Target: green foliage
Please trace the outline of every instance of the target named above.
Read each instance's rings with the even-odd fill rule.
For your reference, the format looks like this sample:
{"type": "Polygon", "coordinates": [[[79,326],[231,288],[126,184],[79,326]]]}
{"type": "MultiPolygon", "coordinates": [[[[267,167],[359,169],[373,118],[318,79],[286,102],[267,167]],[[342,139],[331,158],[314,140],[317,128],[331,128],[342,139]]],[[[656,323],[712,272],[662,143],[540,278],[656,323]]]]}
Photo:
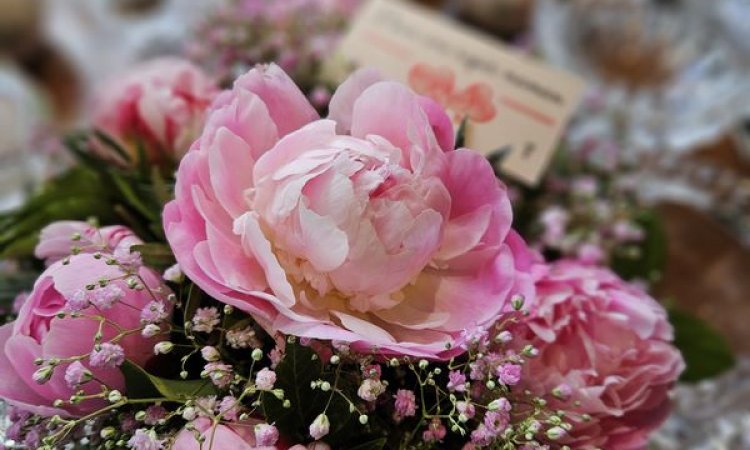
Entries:
{"type": "MultiPolygon", "coordinates": [[[[284,389],[285,396],[291,403],[290,408],[284,408],[283,403],[272,395],[262,395],[262,403],[264,414],[269,423],[275,423],[282,435],[290,437],[292,441],[301,442],[309,441],[309,426],[317,415],[325,411],[331,424],[329,435],[323,439],[334,448],[353,448],[347,442],[351,443],[357,431],[363,431],[363,426],[358,423],[356,415],[349,411],[349,403],[333,391],[325,392],[310,387],[312,382],[322,379],[334,383],[329,374],[324,374],[322,363],[314,351],[297,343],[287,343],[284,359],[276,367],[277,381],[274,388],[284,389]]],[[[361,442],[362,437],[360,433],[354,442],[361,442]]],[[[383,447],[369,446],[361,449],[374,449],[383,447]]]]}
{"type": "Polygon", "coordinates": [[[137,251],[139,252],[144,263],[153,268],[163,270],[173,265],[176,261],[173,253],[171,249],[168,245],[160,243],[149,243],[145,244],[135,245],[131,247],[131,251],[137,251]]]}
{"type": "Polygon", "coordinates": [[[386,444],[387,440],[386,438],[380,438],[369,441],[363,443],[349,448],[349,450],[380,450],[384,449],[386,444]]]}
{"type": "Polygon", "coordinates": [[[681,376],[681,380],[687,382],[695,382],[716,376],[733,367],[735,363],[735,358],[725,338],[708,324],[700,319],[686,312],[669,307],[669,317],[675,331],[675,344],[681,351],[686,363],[686,369],[681,376]]]}
{"type": "Polygon", "coordinates": [[[32,255],[40,230],[53,221],[64,220],[83,220],[95,216],[105,223],[116,221],[116,215],[112,209],[110,197],[112,192],[96,173],[84,167],[76,167],[47,182],[45,186],[18,209],[0,215],[0,258],[28,257],[32,255]]]}
{"type": "Polygon", "coordinates": [[[455,143],[454,147],[458,149],[465,146],[466,134],[466,130],[468,122],[468,118],[464,118],[461,122],[455,136],[455,143]]]}
{"type": "Polygon", "coordinates": [[[150,398],[158,398],[163,397],[170,401],[183,401],[188,398],[199,396],[216,395],[216,390],[210,380],[175,380],[163,378],[150,374],[133,362],[126,360],[121,368],[126,384],[127,394],[129,398],[137,399],[150,398]]]}
{"type": "Polygon", "coordinates": [[[160,172],[159,167],[144,163],[132,168],[127,152],[112,139],[100,132],[89,133],[72,134],[65,139],[66,148],[76,156],[80,164],[50,180],[36,193],[18,209],[0,215],[0,258],[31,258],[41,229],[52,222],[60,220],[84,220],[94,217],[103,225],[114,224],[127,225],[145,241],[165,241],[161,220],[162,207],[172,197],[172,180],[160,172]],[[127,164],[122,166],[101,158],[90,150],[94,139],[127,164]]]}

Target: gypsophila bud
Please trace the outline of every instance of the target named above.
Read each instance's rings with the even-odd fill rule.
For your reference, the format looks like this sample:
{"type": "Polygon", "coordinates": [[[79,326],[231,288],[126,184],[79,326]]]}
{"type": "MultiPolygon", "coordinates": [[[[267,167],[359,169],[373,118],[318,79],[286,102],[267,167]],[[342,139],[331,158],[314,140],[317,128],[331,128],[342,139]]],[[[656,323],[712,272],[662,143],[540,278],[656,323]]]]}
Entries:
{"type": "Polygon", "coordinates": [[[218,361],[221,357],[220,353],[215,347],[211,346],[206,346],[201,349],[201,355],[204,360],[208,362],[213,362],[218,361]]]}
{"type": "Polygon", "coordinates": [[[525,300],[524,296],[519,294],[516,294],[512,296],[511,300],[511,304],[513,308],[517,311],[521,310],[524,306],[525,300]]]}
{"type": "Polygon", "coordinates": [[[251,354],[251,358],[255,361],[259,361],[263,358],[263,354],[262,350],[256,348],[256,349],[253,350],[251,354]]]}
{"type": "Polygon", "coordinates": [[[123,396],[120,391],[116,390],[112,390],[108,395],[107,398],[110,403],[115,403],[119,402],[123,400],[123,396]]]}
{"type": "Polygon", "coordinates": [[[34,372],[32,376],[33,381],[34,381],[38,384],[43,384],[50,380],[53,374],[54,368],[53,366],[44,366],[34,372]]]}
{"type": "Polygon", "coordinates": [[[157,335],[161,332],[161,328],[157,325],[154,324],[150,324],[145,326],[141,333],[142,337],[146,338],[150,338],[155,336],[157,335]]]}
{"type": "Polygon", "coordinates": [[[195,408],[191,407],[187,407],[183,410],[182,415],[183,419],[187,421],[191,421],[195,419],[197,417],[197,413],[195,408]]]}
{"type": "Polygon", "coordinates": [[[330,423],[328,418],[326,414],[319,414],[310,426],[309,431],[310,435],[313,439],[318,440],[325,436],[329,433],[330,423]]]}
{"type": "Polygon", "coordinates": [[[419,368],[423,370],[427,368],[429,363],[428,362],[427,360],[421,359],[418,364],[419,368]]]}
{"type": "Polygon", "coordinates": [[[550,440],[557,440],[563,437],[567,434],[565,430],[560,427],[556,426],[547,430],[546,435],[550,440]]]}
{"type": "Polygon", "coordinates": [[[174,344],[171,342],[167,341],[163,341],[158,343],[154,346],[154,353],[155,355],[166,354],[170,353],[174,348],[174,344]]]}
{"type": "Polygon", "coordinates": [[[511,332],[506,330],[501,332],[495,337],[495,342],[499,343],[503,343],[503,344],[511,342],[513,340],[513,336],[511,332]]]}
{"type": "Polygon", "coordinates": [[[360,424],[365,425],[368,423],[369,419],[369,417],[368,416],[363,414],[359,416],[359,420],[360,424]]]}

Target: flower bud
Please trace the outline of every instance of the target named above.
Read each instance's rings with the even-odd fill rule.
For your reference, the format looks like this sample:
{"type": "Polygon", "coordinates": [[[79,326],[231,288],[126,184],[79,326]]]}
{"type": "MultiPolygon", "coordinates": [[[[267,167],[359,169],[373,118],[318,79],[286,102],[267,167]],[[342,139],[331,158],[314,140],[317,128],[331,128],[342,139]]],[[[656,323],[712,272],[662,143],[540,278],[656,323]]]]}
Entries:
{"type": "Polygon", "coordinates": [[[313,439],[318,440],[325,436],[329,433],[330,425],[329,419],[326,414],[319,414],[312,423],[309,428],[309,433],[313,439]]]}
{"type": "Polygon", "coordinates": [[[546,435],[550,440],[557,440],[561,438],[566,435],[566,431],[563,428],[556,426],[547,430],[546,435]]]}
{"type": "Polygon", "coordinates": [[[514,310],[518,311],[522,309],[524,305],[525,301],[524,295],[516,294],[511,298],[511,304],[514,310]]]}
{"type": "Polygon", "coordinates": [[[220,360],[220,353],[215,347],[211,346],[206,346],[201,349],[201,354],[204,360],[208,362],[212,362],[220,360]]]}
{"type": "Polygon", "coordinates": [[[163,354],[167,354],[171,352],[174,348],[174,344],[171,342],[167,341],[163,341],[158,343],[154,346],[154,352],[156,355],[163,354]]]}
{"type": "Polygon", "coordinates": [[[37,370],[33,373],[32,378],[36,383],[40,384],[44,384],[49,381],[53,374],[54,370],[53,366],[46,365],[37,370]]]}
{"type": "Polygon", "coordinates": [[[123,400],[123,396],[120,391],[116,390],[112,390],[108,395],[107,398],[110,403],[117,403],[123,400]]]}

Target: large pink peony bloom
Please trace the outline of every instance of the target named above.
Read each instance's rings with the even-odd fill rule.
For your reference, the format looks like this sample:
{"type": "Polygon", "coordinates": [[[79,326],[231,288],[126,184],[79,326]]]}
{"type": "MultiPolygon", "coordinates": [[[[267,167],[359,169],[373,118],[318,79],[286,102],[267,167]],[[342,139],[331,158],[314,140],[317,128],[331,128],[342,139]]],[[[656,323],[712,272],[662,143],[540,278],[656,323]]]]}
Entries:
{"type": "Polygon", "coordinates": [[[548,395],[552,408],[574,411],[568,418],[573,420],[574,426],[569,436],[561,440],[574,448],[597,448],[623,450],[646,449],[648,434],[661,424],[670,411],[669,391],[685,366],[679,351],[671,344],[673,333],[663,308],[654,300],[639,289],[625,283],[609,270],[585,265],[570,260],[552,264],[536,284],[537,292],[536,308],[527,324],[526,336],[541,352],[525,366],[524,387],[540,395],[553,392],[564,401],[548,395]],[[575,420],[583,414],[590,414],[591,421],[575,420]]]}
{"type": "MultiPolygon", "coordinates": [[[[108,320],[102,329],[103,342],[108,342],[121,331],[138,329],[141,325],[141,310],[153,299],[151,293],[163,301],[169,293],[157,273],[145,268],[140,268],[139,275],[151,290],[134,290],[127,287],[121,269],[116,265],[107,264],[108,256],[97,258],[92,254],[81,254],[70,257],[69,263],[55,262],[43,272],[22,308],[16,321],[0,327],[0,397],[9,403],[41,415],[81,415],[107,405],[103,400],[86,400],[75,406],[68,406],[65,410],[52,407],[55,399],[69,399],[76,391],[66,382],[66,371],[70,363],[65,361],[55,369],[50,380],[40,385],[31,378],[40,367],[34,364],[35,358],[66,358],[89,354],[94,346],[94,336],[98,331],[100,322],[91,316],[100,314],[108,320]],[[74,299],[86,285],[94,284],[103,279],[114,280],[109,283],[106,293],[119,300],[110,305],[88,306],[80,311],[80,317],[57,317],[57,313],[70,306],[69,300],[74,299]]],[[[156,341],[144,338],[136,331],[117,342],[124,351],[124,357],[142,365],[153,356],[152,348],[156,341]]],[[[124,391],[124,378],[117,367],[93,367],[87,357],[80,362],[97,378],[113,389],[124,391]]],[[[92,382],[81,385],[81,389],[90,394],[100,392],[99,383],[92,382]]],[[[101,288],[88,291],[95,297],[101,288]]],[[[169,304],[165,304],[165,311],[169,311],[169,304]]]]}
{"type": "Polygon", "coordinates": [[[289,77],[275,65],[256,68],[238,79],[232,90],[222,94],[208,115],[205,131],[182,162],[177,176],[176,199],[167,206],[163,215],[167,237],[185,274],[211,295],[252,314],[269,329],[299,336],[348,342],[359,350],[443,358],[456,351],[461,331],[490,323],[508,306],[508,299],[525,278],[514,265],[514,251],[508,243],[512,214],[505,187],[497,181],[488,162],[479,154],[466,149],[453,150],[453,130],[448,116],[433,101],[417,95],[399,83],[382,81],[371,71],[358,71],[339,88],[330,102],[330,118],[321,120],[289,77]]]}
{"type": "MultiPolygon", "coordinates": [[[[151,162],[158,163],[180,160],[202,128],[206,109],[218,93],[218,88],[213,80],[190,62],[175,58],[160,58],[141,64],[122,76],[102,85],[97,92],[94,100],[91,120],[93,126],[112,136],[129,151],[134,159],[137,155],[137,145],[143,145],[151,162]]],[[[116,155],[110,153],[106,155],[123,164],[116,155]]]]}

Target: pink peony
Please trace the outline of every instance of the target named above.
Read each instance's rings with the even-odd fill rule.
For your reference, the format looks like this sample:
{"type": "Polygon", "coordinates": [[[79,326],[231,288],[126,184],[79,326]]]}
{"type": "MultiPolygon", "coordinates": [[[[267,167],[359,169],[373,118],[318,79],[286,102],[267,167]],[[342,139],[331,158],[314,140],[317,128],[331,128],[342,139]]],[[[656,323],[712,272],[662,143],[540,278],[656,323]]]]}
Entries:
{"type": "Polygon", "coordinates": [[[497,181],[490,165],[480,154],[466,149],[453,150],[453,130],[449,118],[435,102],[417,95],[399,83],[382,81],[371,71],[359,71],[342,84],[330,101],[330,118],[321,120],[297,87],[277,65],[255,68],[237,80],[232,90],[222,94],[208,114],[205,130],[182,162],[177,175],[176,198],[164,211],[165,232],[184,273],[213,297],[254,315],[269,331],[351,343],[354,350],[443,358],[459,352],[461,331],[493,323],[528,277],[520,271],[515,257],[525,251],[525,244],[511,231],[512,211],[505,187],[497,181]]]}
{"type": "MultiPolygon", "coordinates": [[[[54,263],[43,272],[23,306],[16,321],[0,327],[0,396],[9,403],[42,415],[80,415],[97,409],[106,403],[102,400],[86,400],[75,406],[67,406],[63,409],[51,407],[55,399],[66,400],[77,391],[75,385],[89,380],[86,370],[110,387],[124,392],[124,378],[116,366],[126,358],[143,365],[152,355],[153,340],[146,340],[138,333],[131,334],[115,343],[107,342],[118,334],[116,327],[127,330],[140,328],[140,310],[153,299],[147,291],[128,288],[118,265],[108,265],[104,258],[97,259],[91,254],[81,254],[71,257],[68,265],[60,261],[54,263]],[[107,309],[96,309],[89,303],[78,302],[81,317],[56,317],[57,313],[70,307],[71,299],[84,292],[95,292],[100,288],[89,291],[85,290],[86,285],[95,284],[102,279],[110,279],[108,287],[116,286],[122,293],[121,297],[107,309]],[[91,358],[84,358],[80,364],[61,363],[54,371],[46,373],[33,363],[36,358],[64,358],[91,354],[91,358]],[[109,320],[103,328],[103,344],[98,351],[94,351],[94,337],[99,327],[99,321],[90,317],[95,314],[105,316],[109,320]]],[[[163,299],[170,293],[162,284],[158,273],[142,267],[139,273],[154,295],[163,299]]],[[[89,395],[100,391],[99,382],[89,382],[79,386],[89,395]]]]}
{"type": "Polygon", "coordinates": [[[541,395],[548,395],[552,409],[562,409],[574,412],[567,417],[575,422],[569,435],[559,441],[575,448],[597,448],[631,450],[646,448],[648,434],[666,418],[670,410],[669,391],[685,366],[680,353],[671,343],[673,333],[664,309],[644,292],[624,282],[608,270],[568,261],[552,264],[537,282],[537,306],[523,333],[540,353],[525,365],[521,385],[541,395]],[[574,420],[582,414],[591,415],[591,421],[574,420]]]}
{"type": "MultiPolygon", "coordinates": [[[[107,83],[100,87],[93,102],[92,125],[115,138],[135,159],[139,144],[143,144],[151,163],[161,163],[179,160],[200,132],[207,108],[218,93],[218,88],[213,80],[190,62],[175,58],[160,58],[141,64],[122,76],[107,83]]],[[[107,152],[107,156],[121,163],[125,163],[118,157],[107,152]]]]}
{"type": "Polygon", "coordinates": [[[75,247],[79,253],[93,253],[98,252],[113,253],[117,250],[129,250],[131,246],[143,243],[129,228],[117,225],[98,228],[86,222],[80,221],[56,221],[41,230],[39,242],[35,249],[35,256],[49,265],[71,255],[75,247]]]}

